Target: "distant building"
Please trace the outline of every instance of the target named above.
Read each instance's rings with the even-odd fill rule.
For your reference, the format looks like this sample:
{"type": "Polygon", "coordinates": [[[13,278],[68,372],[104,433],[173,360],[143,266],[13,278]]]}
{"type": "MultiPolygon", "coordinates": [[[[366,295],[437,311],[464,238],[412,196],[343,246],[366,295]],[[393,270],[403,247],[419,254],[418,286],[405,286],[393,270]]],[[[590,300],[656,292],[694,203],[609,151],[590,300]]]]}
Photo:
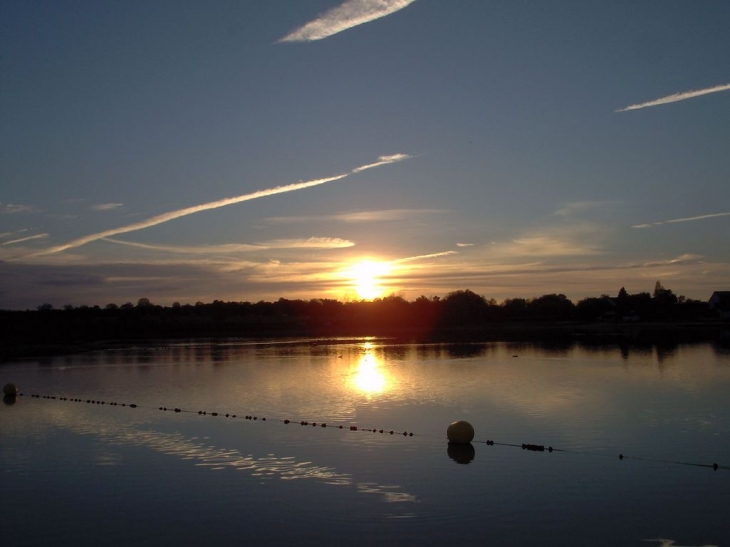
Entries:
{"type": "Polygon", "coordinates": [[[730,291],[714,291],[708,302],[710,309],[717,311],[722,318],[726,319],[730,319],[730,291]]]}

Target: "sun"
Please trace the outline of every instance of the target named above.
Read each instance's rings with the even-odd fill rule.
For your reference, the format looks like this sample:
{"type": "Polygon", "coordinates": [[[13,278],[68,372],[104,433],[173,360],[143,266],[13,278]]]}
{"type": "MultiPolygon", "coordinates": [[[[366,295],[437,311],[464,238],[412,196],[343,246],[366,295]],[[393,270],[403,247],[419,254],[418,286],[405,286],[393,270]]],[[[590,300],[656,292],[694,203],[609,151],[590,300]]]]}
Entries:
{"type": "Polygon", "coordinates": [[[369,300],[380,297],[384,290],[380,283],[380,278],[389,272],[390,268],[387,263],[371,261],[362,261],[353,265],[350,272],[355,291],[360,299],[369,300]]]}

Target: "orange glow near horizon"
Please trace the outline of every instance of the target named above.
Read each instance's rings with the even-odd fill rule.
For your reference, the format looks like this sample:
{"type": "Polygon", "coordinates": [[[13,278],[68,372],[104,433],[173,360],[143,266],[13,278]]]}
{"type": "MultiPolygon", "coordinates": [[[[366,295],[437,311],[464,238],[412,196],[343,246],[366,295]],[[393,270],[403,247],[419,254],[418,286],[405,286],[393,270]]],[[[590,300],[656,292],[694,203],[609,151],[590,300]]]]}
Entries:
{"type": "Polygon", "coordinates": [[[356,263],[352,266],[349,272],[353,283],[353,287],[360,299],[369,300],[382,296],[386,289],[381,285],[380,278],[391,270],[389,263],[365,260],[356,263]]]}

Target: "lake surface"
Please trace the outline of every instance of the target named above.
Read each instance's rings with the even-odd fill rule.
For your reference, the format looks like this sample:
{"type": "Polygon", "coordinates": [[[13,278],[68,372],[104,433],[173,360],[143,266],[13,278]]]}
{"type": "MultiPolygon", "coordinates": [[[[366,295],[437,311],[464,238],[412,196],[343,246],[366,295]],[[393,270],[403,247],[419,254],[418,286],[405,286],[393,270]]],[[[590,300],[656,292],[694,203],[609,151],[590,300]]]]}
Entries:
{"type": "Polygon", "coordinates": [[[397,345],[376,339],[351,340],[201,341],[121,348],[83,354],[0,365],[0,383],[15,382],[23,395],[0,406],[0,531],[3,545],[155,545],[374,545],[667,546],[730,545],[730,354],[709,344],[635,349],[572,347],[551,350],[527,344],[397,345]],[[468,420],[477,431],[473,443],[459,449],[446,443],[446,426],[455,420],[468,420]],[[522,449],[522,444],[545,446],[545,451],[522,449]]]}

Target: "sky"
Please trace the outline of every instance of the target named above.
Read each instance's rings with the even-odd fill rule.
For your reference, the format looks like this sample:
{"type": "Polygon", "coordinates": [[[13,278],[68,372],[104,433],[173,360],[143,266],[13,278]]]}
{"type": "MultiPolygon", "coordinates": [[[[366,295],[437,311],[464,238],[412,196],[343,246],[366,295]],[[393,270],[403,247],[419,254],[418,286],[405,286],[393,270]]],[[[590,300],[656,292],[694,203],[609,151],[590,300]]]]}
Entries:
{"type": "Polygon", "coordinates": [[[730,2],[723,0],[567,0],[551,2],[502,0],[167,0],[117,2],[104,0],[0,1],[0,309],[135,303],[145,297],[155,304],[329,298],[343,301],[397,295],[410,300],[468,289],[496,301],[561,293],[574,301],[604,294],[652,292],[656,282],[688,298],[707,300],[714,290],[730,290],[730,2]]]}

